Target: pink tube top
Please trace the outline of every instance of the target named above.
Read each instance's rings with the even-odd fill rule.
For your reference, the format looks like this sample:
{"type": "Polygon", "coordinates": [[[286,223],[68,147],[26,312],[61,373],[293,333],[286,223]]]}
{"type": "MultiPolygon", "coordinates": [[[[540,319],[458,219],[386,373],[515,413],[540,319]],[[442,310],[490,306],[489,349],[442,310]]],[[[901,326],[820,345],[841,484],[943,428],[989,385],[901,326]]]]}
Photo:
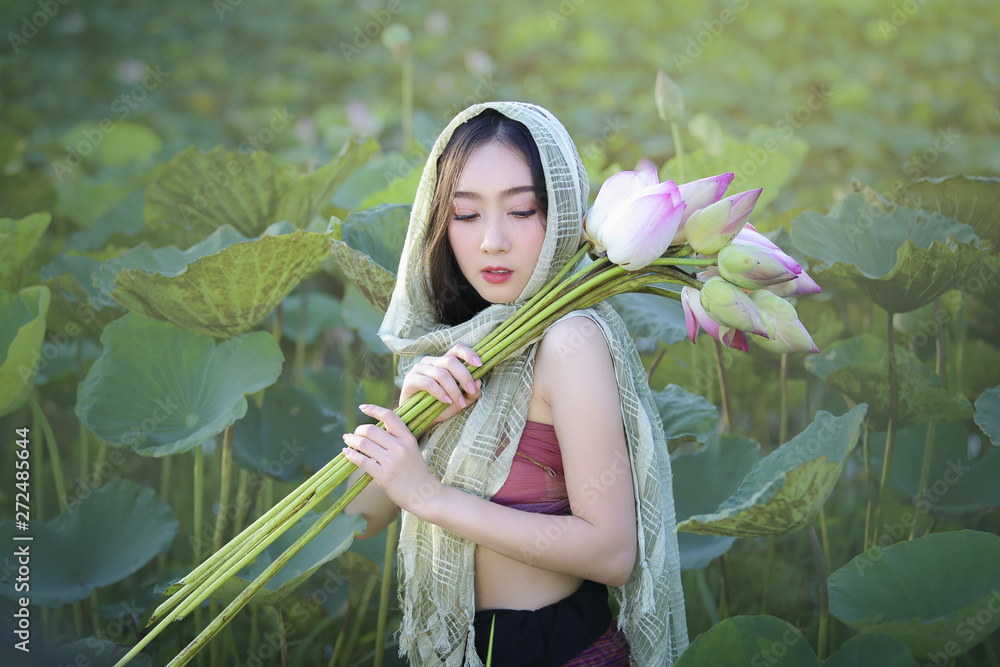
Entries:
{"type": "Polygon", "coordinates": [[[507,478],[500,490],[490,500],[501,505],[531,512],[558,515],[571,514],[560,449],[556,436],[554,426],[528,420],[526,424],[507,478]]]}

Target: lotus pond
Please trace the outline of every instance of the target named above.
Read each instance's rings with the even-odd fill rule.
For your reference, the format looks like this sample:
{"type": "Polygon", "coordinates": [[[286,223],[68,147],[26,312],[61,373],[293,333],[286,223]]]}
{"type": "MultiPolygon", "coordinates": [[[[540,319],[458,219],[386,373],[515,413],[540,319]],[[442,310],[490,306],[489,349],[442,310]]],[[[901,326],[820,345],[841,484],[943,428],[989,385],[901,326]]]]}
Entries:
{"type": "MultiPolygon", "coordinates": [[[[455,112],[478,100],[519,99],[544,105],[563,120],[581,150],[594,194],[609,175],[650,158],[665,179],[689,180],[734,171],[732,192],[763,187],[751,223],[796,258],[824,290],[794,303],[821,352],[775,355],[753,347],[746,353],[688,340],[680,303],[638,294],[613,297],[644,359],[671,447],[690,645],[678,665],[895,666],[1000,664],[1000,111],[1000,16],[989,0],[947,4],[908,0],[644,2],[430,3],[419,0],[297,0],[291,3],[14,0],[0,8],[6,41],[0,53],[0,660],[5,665],[112,665],[138,641],[166,589],[251,524],[339,451],[339,436],[365,419],[356,405],[394,402],[393,359],[376,334],[391,291],[411,203],[429,145],[455,112]],[[653,85],[661,68],[681,88],[685,105],[675,133],[658,115],[653,85]]],[[[372,540],[353,540],[363,520],[341,515],[308,542],[194,660],[203,665],[396,665],[395,524],[372,540]]],[[[164,666],[344,492],[338,489],[129,664],[164,666]]]]}

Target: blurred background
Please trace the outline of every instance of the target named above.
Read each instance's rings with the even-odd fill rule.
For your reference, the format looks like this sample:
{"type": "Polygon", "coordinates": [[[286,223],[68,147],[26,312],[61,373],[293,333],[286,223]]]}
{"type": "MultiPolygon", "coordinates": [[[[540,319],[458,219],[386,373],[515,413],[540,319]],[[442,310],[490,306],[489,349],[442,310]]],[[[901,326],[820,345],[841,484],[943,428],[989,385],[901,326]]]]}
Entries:
{"type": "Polygon", "coordinates": [[[788,171],[788,179],[763,217],[801,206],[826,205],[854,179],[879,188],[948,173],[1000,174],[1000,48],[997,6],[987,0],[948,3],[907,0],[643,2],[600,3],[593,0],[514,1],[494,4],[389,0],[263,2],[223,0],[193,2],[17,0],[5,2],[2,13],[7,43],[0,53],[0,126],[28,143],[20,161],[5,170],[53,172],[55,161],[66,161],[86,136],[104,139],[83,160],[86,170],[55,181],[64,223],[86,226],[106,211],[120,194],[142,186],[146,168],[166,161],[187,146],[263,149],[305,166],[326,163],[350,135],[369,135],[379,141],[383,154],[338,194],[337,203],[348,210],[399,178],[407,179],[378,200],[408,201],[428,145],[458,109],[488,99],[517,99],[545,105],[565,123],[581,150],[596,186],[609,165],[630,168],[643,156],[662,164],[675,153],[669,129],[657,116],[652,90],[658,68],[670,75],[685,94],[686,149],[721,156],[727,136],[743,142],[724,162],[767,159],[767,170],[788,171]],[[768,136],[776,138],[778,149],[759,155],[768,136]],[[111,132],[96,134],[102,121],[113,124],[111,132]]]}

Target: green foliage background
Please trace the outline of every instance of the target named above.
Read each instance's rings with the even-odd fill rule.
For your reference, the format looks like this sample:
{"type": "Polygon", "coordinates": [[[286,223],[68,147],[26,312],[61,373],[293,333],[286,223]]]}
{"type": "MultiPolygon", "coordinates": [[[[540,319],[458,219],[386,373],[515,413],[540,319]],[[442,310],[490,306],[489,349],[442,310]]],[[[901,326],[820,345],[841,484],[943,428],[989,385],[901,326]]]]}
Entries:
{"type": "MultiPolygon", "coordinates": [[[[106,344],[100,333],[125,311],[89,278],[109,261],[137,245],[192,247],[216,230],[170,223],[151,184],[186,149],[264,150],[277,160],[252,190],[280,198],[301,175],[330,163],[349,139],[374,138],[346,152],[343,177],[312,206],[276,205],[298,227],[345,242],[310,276],[257,329],[276,331],[284,361],[280,387],[253,395],[247,420],[272,435],[308,421],[312,436],[292,464],[269,470],[282,446],[238,436],[234,448],[244,518],[267,508],[324,461],[325,446],[359,421],[358,402],[392,402],[391,357],[374,334],[380,318],[370,286],[391,280],[393,231],[405,217],[398,208],[347,217],[381,203],[410,203],[430,144],[455,112],[476,101],[514,98],[544,105],[565,123],[584,157],[594,193],[608,174],[650,157],[667,177],[680,177],[674,143],[653,102],[656,69],[665,70],[683,90],[687,178],[734,170],[733,192],[766,187],[752,222],[790,252],[825,271],[835,258],[794,245],[796,219],[816,221],[849,192],[934,210],[968,225],[997,248],[997,181],[970,195],[958,184],[949,210],[932,204],[926,179],[954,174],[1000,177],[1000,16],[991,0],[950,3],[915,0],[604,2],[592,0],[481,3],[359,0],[355,2],[218,0],[196,2],[13,0],[0,9],[0,225],[0,286],[4,291],[1,348],[33,326],[44,361],[27,381],[5,373],[0,418],[0,517],[14,518],[14,429],[30,426],[34,441],[49,421],[54,438],[34,453],[32,519],[57,522],[64,505],[72,507],[122,479],[153,489],[173,512],[161,529],[179,531],[169,549],[113,582],[102,572],[90,592],[34,610],[39,649],[88,637],[133,644],[161,588],[204,557],[219,506],[221,432],[193,451],[155,459],[100,440],[77,418],[77,391],[106,344]],[[37,293],[9,296],[44,282],[53,293],[42,344],[37,293]],[[401,25],[412,35],[408,65],[384,44],[401,25]],[[387,222],[372,248],[351,222],[387,222]],[[204,484],[196,482],[191,463],[204,449],[204,484]],[[94,308],[85,319],[76,306],[86,302],[94,308]],[[298,319],[306,292],[310,314],[298,319]]],[[[777,356],[725,352],[732,432],[743,437],[737,483],[753,461],[806,429],[820,409],[842,416],[856,402],[887,398],[884,340],[888,315],[855,275],[863,261],[854,255],[820,280],[825,293],[798,300],[799,313],[822,350],[841,351],[815,369],[793,354],[783,376],[777,356]]],[[[932,480],[954,457],[978,470],[920,520],[922,530],[998,532],[993,450],[1000,357],[997,272],[977,294],[952,289],[942,297],[948,360],[939,380],[959,406],[939,427],[932,480]]],[[[702,635],[699,651],[728,650],[726,615],[771,613],[819,644],[819,582],[804,531],[765,538],[702,537],[704,561],[684,573],[691,639],[702,635]]],[[[377,586],[383,575],[384,538],[356,543],[283,601],[293,664],[367,664],[384,648],[376,645],[377,586]]],[[[823,519],[828,574],[872,552],[864,545],[866,504],[879,475],[886,425],[866,422],[865,445],[849,453],[823,519]]],[[[654,390],[693,411],[693,392],[720,406],[722,394],[710,345],[682,341],[676,317],[644,320],[640,341],[654,390]]],[[[216,650],[232,665],[272,653],[262,664],[278,664],[274,608],[264,607],[238,617],[216,650]]],[[[916,498],[926,429],[900,430],[885,525],[902,525],[916,498]]],[[[895,346],[907,349],[908,378],[926,377],[935,366],[934,312],[896,313],[895,346]]],[[[196,632],[190,618],[149,652],[153,665],[165,664],[196,632]]],[[[996,665],[995,633],[960,654],[957,664],[996,665]]],[[[697,470],[696,460],[727,466],[726,442],[712,441],[678,468],[697,470]]],[[[677,456],[692,456],[711,433],[690,429],[671,442],[677,456]]],[[[733,486],[685,503],[705,514],[738,490],[733,486]]],[[[856,634],[846,623],[831,620],[830,654],[856,634]]],[[[781,637],[786,628],[774,620],[759,622],[760,637],[781,637]]],[[[250,237],[276,221],[262,217],[244,221],[250,237]]],[[[224,409],[239,412],[240,387],[229,387],[224,409]]],[[[15,570],[4,546],[1,579],[15,570]]],[[[981,574],[999,588],[998,565],[981,574]]],[[[385,660],[398,661],[390,638],[385,660]]],[[[129,357],[119,373],[142,365],[129,357]]],[[[64,548],[101,550],[76,541],[64,548]]],[[[14,602],[0,597],[6,619],[14,602]]]]}

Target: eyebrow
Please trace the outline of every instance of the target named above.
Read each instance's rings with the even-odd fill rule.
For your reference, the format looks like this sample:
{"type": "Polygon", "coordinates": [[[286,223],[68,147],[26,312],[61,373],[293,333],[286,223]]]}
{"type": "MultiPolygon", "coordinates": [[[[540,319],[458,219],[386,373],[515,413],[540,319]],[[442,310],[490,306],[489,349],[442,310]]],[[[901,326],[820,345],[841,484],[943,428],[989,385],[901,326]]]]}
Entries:
{"type": "MultiPolygon", "coordinates": [[[[524,185],[508,188],[500,193],[500,198],[505,198],[526,192],[534,192],[534,187],[530,185],[524,185]]],[[[479,193],[467,191],[458,191],[454,194],[456,198],[467,198],[475,200],[481,200],[483,197],[479,193]]]]}

